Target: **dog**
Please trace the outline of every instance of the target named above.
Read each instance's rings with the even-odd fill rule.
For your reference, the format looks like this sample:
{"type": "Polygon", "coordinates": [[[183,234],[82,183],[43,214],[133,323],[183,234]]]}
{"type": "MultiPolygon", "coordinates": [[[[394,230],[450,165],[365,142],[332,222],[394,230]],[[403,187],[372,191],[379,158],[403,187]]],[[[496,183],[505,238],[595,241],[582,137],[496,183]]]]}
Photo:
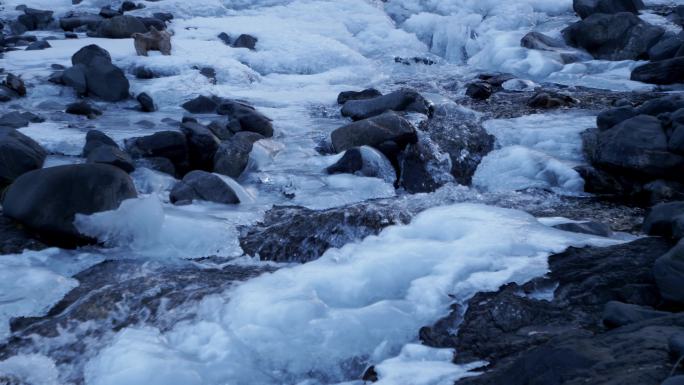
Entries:
{"type": "Polygon", "coordinates": [[[171,34],[166,31],[158,31],[153,25],[148,33],[136,33],[132,34],[134,41],[134,46],[136,51],[139,56],[148,56],[148,51],[160,51],[162,55],[171,55],[171,34]]]}

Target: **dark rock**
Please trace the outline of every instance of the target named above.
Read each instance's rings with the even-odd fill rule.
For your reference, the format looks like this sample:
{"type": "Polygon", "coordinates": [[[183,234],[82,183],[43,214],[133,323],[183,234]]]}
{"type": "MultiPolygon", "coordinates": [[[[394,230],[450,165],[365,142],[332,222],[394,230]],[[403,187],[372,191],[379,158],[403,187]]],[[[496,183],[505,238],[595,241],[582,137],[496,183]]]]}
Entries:
{"type": "Polygon", "coordinates": [[[597,13],[612,14],[623,12],[629,12],[634,14],[638,14],[639,10],[644,9],[645,6],[642,0],[573,0],[573,7],[576,13],[583,19],[597,13]]]}
{"type": "Polygon", "coordinates": [[[241,228],[240,245],[247,255],[259,256],[261,260],[268,260],[282,262],[306,262],[317,259],[329,248],[341,247],[346,244],[378,233],[384,228],[391,225],[408,223],[411,217],[408,213],[392,205],[361,203],[349,206],[318,211],[296,206],[277,206],[268,211],[262,221],[258,225],[241,228]]]}
{"type": "Polygon", "coordinates": [[[139,17],[139,19],[145,26],[149,31],[153,27],[159,31],[165,30],[166,28],[166,23],[162,20],[158,19],[154,17],[139,17]]]}
{"type": "Polygon", "coordinates": [[[221,32],[217,37],[225,44],[230,46],[232,42],[230,37],[227,33],[223,32],[221,32]]]}
{"type": "Polygon", "coordinates": [[[360,120],[379,115],[389,111],[397,111],[416,112],[431,115],[433,107],[432,104],[416,91],[408,89],[402,89],[389,94],[369,99],[359,100],[351,100],[344,104],[341,111],[343,116],[350,117],[354,120],[360,120]]]}
{"type": "Polygon", "coordinates": [[[11,73],[8,73],[3,83],[4,86],[10,90],[15,92],[19,96],[25,96],[27,92],[24,81],[20,77],[15,75],[11,73]]]}
{"type": "Polygon", "coordinates": [[[174,165],[177,172],[181,172],[187,168],[188,156],[188,147],[185,135],[176,131],[160,131],[148,136],[132,138],[125,140],[126,149],[134,158],[141,157],[161,157],[168,158],[174,165]]]}
{"type": "Polygon", "coordinates": [[[77,64],[72,67],[62,72],[61,80],[64,85],[74,88],[77,93],[81,95],[86,94],[88,89],[87,85],[85,72],[86,68],[83,64],[77,64]]]}
{"type": "MultiPolygon", "coordinates": [[[[42,250],[48,248],[49,246],[39,241],[25,230],[20,224],[4,216],[0,213],[0,253],[4,255],[7,254],[19,254],[26,250],[42,250]]],[[[2,376],[0,373],[0,383],[2,383],[2,376]]]]}
{"type": "Polygon", "coordinates": [[[409,144],[404,151],[402,151],[398,158],[399,168],[400,172],[398,186],[410,193],[432,192],[446,183],[454,181],[450,174],[450,165],[446,156],[438,156],[443,155],[435,145],[423,136],[419,136],[418,143],[409,144]]]}
{"type": "Polygon", "coordinates": [[[136,197],[136,191],[132,181],[126,173],[113,166],[97,164],[79,164],[52,167],[28,172],[16,179],[6,191],[3,202],[4,215],[20,222],[56,244],[62,244],[71,241],[78,241],[84,238],[76,229],[73,223],[76,214],[88,214],[116,209],[123,200],[136,197]]]}
{"type": "Polygon", "coordinates": [[[168,158],[160,157],[149,157],[147,158],[141,159],[137,162],[139,166],[147,168],[174,176],[176,175],[176,169],[174,165],[168,158]]]}
{"type": "Polygon", "coordinates": [[[234,190],[220,177],[214,174],[203,171],[195,170],[185,175],[182,181],[175,185],[170,194],[171,203],[178,204],[190,203],[194,200],[201,200],[227,204],[236,204],[241,202],[234,190]]]}
{"type": "Polygon", "coordinates": [[[110,146],[99,146],[90,151],[87,157],[87,163],[108,164],[119,168],[128,173],[134,171],[135,167],[130,156],[122,151],[118,147],[110,146]]]}
{"type": "Polygon", "coordinates": [[[652,308],[628,304],[617,301],[610,301],[605,306],[603,316],[603,324],[609,328],[616,328],[650,319],[657,318],[669,315],[671,313],[653,310],[652,308]]]}
{"type": "Polygon", "coordinates": [[[648,183],[643,186],[644,201],[653,204],[677,200],[684,200],[684,184],[678,182],[660,179],[648,183]]]}
{"type": "Polygon", "coordinates": [[[532,96],[528,101],[528,106],[532,108],[545,109],[573,106],[573,105],[577,104],[577,100],[568,95],[550,91],[539,91],[532,96]]]}
{"type": "Polygon", "coordinates": [[[25,173],[42,167],[47,154],[45,150],[36,142],[32,139],[16,130],[10,129],[0,129],[0,169],[0,188],[11,183],[17,178],[25,173]]]}
{"type": "Polygon", "coordinates": [[[128,0],[124,0],[126,1],[123,1],[120,7],[120,9],[121,13],[130,11],[135,10],[142,7],[137,6],[134,2],[128,0]]]}
{"type": "Polygon", "coordinates": [[[218,106],[218,104],[213,98],[201,95],[197,97],[182,104],[182,107],[186,110],[191,113],[199,114],[206,113],[215,113],[218,106]]]}
{"type": "Polygon", "coordinates": [[[112,18],[116,16],[120,16],[122,14],[118,11],[113,9],[109,6],[105,6],[100,9],[99,15],[106,19],[112,18]]]}
{"type": "Polygon", "coordinates": [[[656,61],[668,59],[675,57],[678,51],[684,44],[684,35],[680,33],[679,35],[664,36],[659,42],[649,49],[648,54],[650,60],[656,61]]]}
{"type": "Polygon", "coordinates": [[[43,29],[47,28],[49,24],[53,21],[53,11],[45,10],[41,10],[30,8],[24,8],[23,10],[24,14],[19,16],[17,20],[20,23],[28,30],[36,30],[43,29]]]}
{"type": "Polygon", "coordinates": [[[216,84],[217,80],[216,75],[216,71],[214,68],[210,67],[201,67],[199,71],[201,75],[205,76],[212,84],[216,84]]]}
{"type": "Polygon", "coordinates": [[[382,153],[371,147],[364,146],[353,148],[346,151],[342,157],[334,164],[328,167],[326,171],[330,174],[346,173],[369,177],[374,177],[382,179],[389,183],[394,183],[396,179],[396,172],[391,163],[382,153]]]}
{"type": "Polygon", "coordinates": [[[97,36],[107,38],[112,38],[116,39],[129,38],[135,33],[144,33],[148,32],[148,29],[143,22],[137,17],[126,15],[122,15],[120,16],[116,16],[110,19],[105,19],[101,21],[97,29],[96,34],[97,36]]]}
{"type": "Polygon", "coordinates": [[[675,57],[675,58],[648,63],[638,67],[633,70],[631,76],[631,80],[654,84],[665,85],[679,83],[684,83],[684,57],[675,57]]]}
{"type": "Polygon", "coordinates": [[[521,40],[521,46],[525,48],[538,50],[557,53],[561,59],[563,63],[567,64],[581,61],[592,60],[591,56],[585,52],[567,46],[564,41],[557,39],[551,37],[535,31],[532,31],[525,35],[521,40]]]}
{"type": "Polygon", "coordinates": [[[155,12],[157,13],[153,13],[153,17],[160,20],[164,22],[168,22],[174,19],[174,18],[173,14],[166,12],[155,12]]]}
{"type": "Polygon", "coordinates": [[[215,111],[220,115],[224,115],[230,118],[231,124],[238,124],[240,131],[247,131],[257,133],[265,137],[272,137],[274,133],[273,126],[271,120],[251,106],[243,102],[232,100],[227,100],[223,99],[215,111]]]}
{"type": "Polygon", "coordinates": [[[146,112],[153,112],[157,109],[155,104],[152,98],[148,93],[142,92],[135,98],[139,102],[141,111],[146,112]]]}
{"type": "Polygon", "coordinates": [[[41,50],[53,47],[47,42],[49,41],[41,40],[31,43],[25,50],[29,51],[34,50],[41,50]]]}
{"type": "Polygon", "coordinates": [[[394,62],[397,63],[409,66],[409,65],[416,64],[431,65],[435,64],[435,61],[425,57],[394,57],[394,62]]]}
{"type": "Polygon", "coordinates": [[[152,70],[143,66],[138,66],[133,68],[132,73],[137,79],[152,79],[158,77],[152,70]]]}
{"type": "Polygon", "coordinates": [[[684,375],[675,375],[675,376],[667,378],[666,380],[661,383],[661,385],[684,385],[684,375]]]}
{"type": "Polygon", "coordinates": [[[89,14],[85,15],[81,15],[60,18],[59,24],[61,28],[65,31],[73,31],[80,28],[85,28],[89,31],[96,31],[101,23],[104,19],[102,16],[93,14],[89,14]]]}
{"type": "Polygon", "coordinates": [[[253,132],[237,132],[231,139],[221,143],[214,156],[214,172],[234,178],[238,178],[247,167],[249,159],[249,155],[255,142],[265,138],[261,135],[253,132]]]}
{"type": "Polygon", "coordinates": [[[679,234],[675,229],[677,223],[683,221],[684,221],[684,201],[678,201],[674,202],[662,203],[651,208],[644,221],[642,231],[649,235],[669,237],[679,238],[684,235],[684,234],[679,234]]]}
{"type": "Polygon", "coordinates": [[[219,120],[213,120],[207,127],[218,139],[222,141],[230,139],[235,133],[229,129],[228,123],[226,120],[222,120],[218,119],[219,120]]]}
{"type": "Polygon", "coordinates": [[[483,82],[474,82],[467,85],[466,91],[466,95],[474,99],[482,100],[486,100],[491,96],[493,92],[493,88],[489,83],[483,82]]]}
{"type": "Polygon", "coordinates": [[[684,357],[684,333],[681,332],[674,334],[669,338],[668,343],[668,348],[670,352],[671,356],[677,359],[684,357]]]}
{"type": "Polygon", "coordinates": [[[681,289],[684,282],[684,241],[680,241],[675,247],[657,259],[653,267],[653,274],[661,295],[664,299],[682,304],[684,304],[684,290],[681,289]]]}
{"type": "Polygon", "coordinates": [[[256,44],[259,40],[255,37],[247,34],[242,34],[231,44],[235,48],[246,48],[250,50],[255,50],[256,44]]]}
{"type": "Polygon", "coordinates": [[[16,92],[3,85],[0,85],[0,102],[7,102],[13,99],[20,97],[16,92]]]}
{"type": "Polygon", "coordinates": [[[188,146],[188,151],[190,166],[193,169],[209,171],[213,170],[214,157],[221,142],[208,128],[196,122],[183,122],[181,126],[181,131],[185,134],[188,146]]]}
{"type": "Polygon", "coordinates": [[[662,28],[648,24],[632,13],[623,12],[615,14],[606,14],[600,13],[594,14],[581,21],[571,25],[562,31],[566,42],[571,46],[584,49],[598,59],[607,60],[633,60],[647,58],[649,49],[657,43],[664,32],[662,28]]]}
{"type": "Polygon", "coordinates": [[[123,100],[129,98],[129,82],[124,73],[121,69],[112,64],[101,63],[95,66],[90,66],[86,67],[85,72],[87,87],[89,93],[99,97],[104,100],[112,102],[123,100]]]}
{"type": "Polygon", "coordinates": [[[359,100],[370,99],[383,95],[379,91],[373,88],[368,88],[370,89],[365,89],[361,91],[345,91],[340,93],[337,98],[337,103],[341,105],[346,103],[347,101],[354,100],[359,100]]]}
{"type": "Polygon", "coordinates": [[[103,146],[108,146],[118,148],[118,146],[116,142],[104,133],[98,130],[89,130],[86,135],[86,141],[82,152],[82,156],[86,158],[89,156],[90,152],[98,147],[103,146]]]}
{"type": "Polygon", "coordinates": [[[650,100],[644,103],[638,107],[639,114],[649,115],[656,117],[664,113],[674,112],[681,108],[684,108],[684,96],[676,94],[672,95],[650,100]]]}
{"type": "Polygon", "coordinates": [[[607,225],[603,223],[593,222],[575,222],[573,223],[565,223],[553,226],[555,228],[566,231],[600,236],[605,237],[609,237],[613,235],[612,229],[607,225]]]}
{"type": "MultiPolygon", "coordinates": [[[[336,152],[340,152],[345,151],[351,148],[367,145],[372,147],[376,147],[384,142],[391,141],[395,142],[402,148],[411,143],[415,143],[417,139],[416,131],[412,124],[405,119],[393,112],[388,112],[381,115],[355,122],[345,126],[338,128],[332,132],[331,137],[333,147],[336,152]]],[[[353,103],[357,101],[351,101],[345,104],[353,103]]]]}
{"type": "Polygon", "coordinates": [[[27,113],[22,113],[15,111],[0,116],[0,128],[18,128],[27,127],[30,122],[30,117],[25,114],[27,113]]]}
{"type": "Polygon", "coordinates": [[[92,105],[88,102],[84,100],[67,105],[65,112],[71,114],[88,116],[87,117],[93,119],[97,116],[102,114],[102,111],[92,105]]]}
{"type": "Polygon", "coordinates": [[[638,110],[631,106],[624,106],[607,110],[600,113],[597,117],[597,126],[600,131],[604,131],[611,128],[620,123],[626,120],[634,117],[639,114],[638,110]]]}

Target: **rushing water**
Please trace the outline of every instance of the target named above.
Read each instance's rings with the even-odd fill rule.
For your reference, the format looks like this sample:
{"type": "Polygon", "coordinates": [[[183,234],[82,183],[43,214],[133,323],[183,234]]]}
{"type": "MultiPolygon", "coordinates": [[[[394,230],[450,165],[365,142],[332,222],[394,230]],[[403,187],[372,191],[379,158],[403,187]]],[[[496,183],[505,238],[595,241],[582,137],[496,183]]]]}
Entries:
{"type": "MultiPolygon", "coordinates": [[[[0,256],[0,341],[10,341],[9,322],[11,317],[43,315],[81,282],[75,275],[107,259],[132,259],[144,263],[116,278],[132,284],[131,294],[165,298],[162,278],[168,269],[186,274],[250,266],[265,273],[255,278],[222,275],[195,286],[185,281],[171,289],[184,292],[183,305],[161,305],[156,315],[111,328],[112,316],[87,320],[77,318],[48,336],[34,336],[1,355],[0,372],[34,384],[300,384],[355,383],[367,365],[375,364],[382,384],[448,384],[482,363],[462,367],[451,364],[452,352],[417,345],[417,330],[443,316],[451,303],[511,281],[523,281],[545,273],[547,256],[571,245],[608,245],[614,240],[571,234],[550,228],[524,212],[470,203],[450,205],[444,196],[455,190],[464,196],[460,201],[481,201],[484,194],[540,187],[565,195],[580,195],[584,183],[572,167],[583,163],[579,133],[594,124],[594,111],[546,114],[483,122],[487,130],[497,138],[497,149],[484,160],[475,175],[473,189],[448,186],[441,192],[414,197],[430,203],[409,225],[389,227],[380,234],[328,252],[318,260],[304,265],[272,265],[241,255],[237,226],[256,223],[272,205],[299,205],[316,209],[338,207],[371,199],[400,197],[392,185],[380,179],[323,173],[340,155],[321,155],[316,149],[333,129],[345,123],[335,102],[338,92],[372,87],[385,91],[413,85],[438,105],[463,92],[462,82],[480,71],[504,71],[537,83],[546,81],[618,90],[646,90],[650,87],[627,80],[636,62],[594,61],[564,65],[553,54],[522,49],[518,41],[530,29],[554,35],[575,18],[569,0],[348,0],[165,0],[149,3],[136,13],[173,12],[173,56],[136,57],[131,39],[116,40],[89,38],[51,40],[47,50],[9,52],[0,61],[0,67],[21,75],[31,86],[29,97],[16,102],[24,109],[44,114],[48,121],[20,129],[52,152],[46,166],[78,162],[87,130],[97,127],[118,141],[172,128],[163,120],[182,117],[181,103],[200,94],[246,99],[275,121],[275,137],[256,143],[247,172],[240,179],[242,204],[235,206],[200,203],[175,208],[167,200],[174,178],[141,167],[132,174],[141,197],[126,202],[117,210],[76,219],[80,230],[101,239],[109,248],[57,249],[0,256]],[[109,51],[115,63],[125,69],[143,65],[167,76],[155,79],[132,81],[132,92],[149,92],[161,109],[145,115],[133,111],[134,101],[101,105],[105,115],[91,121],[60,112],[76,98],[72,90],[47,83],[51,64],[69,65],[71,55],[84,45],[96,43],[109,51]],[[247,32],[260,38],[256,51],[229,48],[216,37],[222,31],[234,36],[247,32]],[[396,64],[394,57],[429,58],[435,65],[396,64]],[[197,68],[210,66],[217,71],[216,85],[200,74],[197,68]]],[[[96,11],[109,1],[87,0],[73,7],[70,0],[6,0],[4,14],[11,18],[18,3],[63,13],[71,9],[96,11]]],[[[650,13],[648,21],[666,24],[666,20],[650,13]]],[[[122,307],[116,317],[126,318],[128,309],[122,307]]]]}

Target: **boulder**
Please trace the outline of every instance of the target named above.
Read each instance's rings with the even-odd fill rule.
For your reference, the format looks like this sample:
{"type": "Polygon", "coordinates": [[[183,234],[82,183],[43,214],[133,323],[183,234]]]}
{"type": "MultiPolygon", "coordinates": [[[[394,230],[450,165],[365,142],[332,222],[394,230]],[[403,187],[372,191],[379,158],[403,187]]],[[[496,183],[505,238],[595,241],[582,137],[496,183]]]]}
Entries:
{"type": "Polygon", "coordinates": [[[86,135],[86,141],[82,152],[82,156],[87,158],[92,150],[98,147],[103,146],[108,146],[118,148],[116,142],[104,133],[98,130],[89,130],[86,135]]]}
{"type": "Polygon", "coordinates": [[[677,375],[670,377],[664,381],[659,385],[684,385],[684,375],[677,375]]]}
{"type": "Polygon", "coordinates": [[[684,241],[680,241],[676,246],[656,260],[653,269],[653,274],[661,295],[664,299],[675,302],[680,304],[684,304],[684,290],[682,290],[684,283],[684,241]]]}
{"type": "Polygon", "coordinates": [[[648,213],[645,219],[641,230],[648,235],[681,238],[684,234],[678,231],[679,224],[684,224],[684,201],[674,201],[676,202],[661,203],[652,207],[648,213]]]}
{"type": "Polygon", "coordinates": [[[256,44],[259,40],[255,37],[247,34],[242,34],[231,44],[235,48],[246,48],[250,50],[255,50],[256,44]]]}
{"type": "Polygon", "coordinates": [[[584,49],[597,59],[608,60],[634,60],[647,58],[649,49],[655,45],[664,33],[663,28],[646,23],[632,13],[623,12],[615,14],[606,14],[602,13],[594,14],[581,21],[574,23],[562,31],[564,39],[571,46],[584,49]]]}
{"type": "Polygon", "coordinates": [[[47,49],[53,47],[45,40],[39,40],[28,45],[26,49],[25,48],[26,51],[39,50],[47,49]]]}
{"type": "Polygon", "coordinates": [[[80,95],[86,94],[88,89],[85,74],[86,67],[81,64],[77,64],[63,71],[61,75],[61,82],[65,85],[71,87],[80,95]]]}
{"type": "Polygon", "coordinates": [[[235,191],[220,177],[214,174],[204,171],[196,170],[188,173],[180,182],[175,185],[170,194],[170,201],[175,204],[185,204],[190,203],[194,200],[200,200],[226,204],[234,204],[241,203],[235,191]]]}
{"type": "Polygon", "coordinates": [[[86,116],[91,119],[97,116],[102,114],[102,111],[95,107],[90,103],[84,100],[83,101],[75,102],[67,105],[65,112],[70,114],[81,115],[86,116]]]}
{"type": "Polygon", "coordinates": [[[654,84],[664,85],[680,83],[684,83],[684,56],[681,56],[670,59],[652,62],[645,64],[634,69],[631,74],[631,80],[654,84]]]}
{"type": "Polygon", "coordinates": [[[402,89],[389,94],[369,99],[357,100],[352,100],[345,103],[342,108],[341,112],[343,116],[352,118],[353,121],[365,119],[379,115],[389,111],[396,111],[417,112],[430,116],[433,108],[432,104],[416,91],[408,89],[402,89]]]}
{"type": "Polygon", "coordinates": [[[108,19],[116,16],[120,16],[122,14],[117,10],[115,10],[110,7],[112,6],[105,6],[100,9],[99,15],[103,17],[108,19]]]}
{"type": "Polygon", "coordinates": [[[345,104],[347,101],[354,100],[361,100],[374,98],[383,95],[379,91],[373,88],[368,88],[370,89],[365,89],[361,91],[345,91],[340,93],[337,98],[337,103],[341,105],[345,104]]]}
{"type": "Polygon", "coordinates": [[[123,200],[136,197],[137,193],[130,177],[120,169],[109,165],[97,164],[75,164],[58,166],[31,171],[24,174],[14,181],[6,191],[3,202],[4,215],[20,222],[32,230],[58,244],[62,244],[82,240],[86,238],[78,233],[73,223],[76,214],[89,214],[116,209],[123,200]]]}
{"type": "Polygon", "coordinates": [[[46,29],[53,20],[53,11],[47,10],[40,10],[28,7],[23,9],[24,14],[19,16],[17,20],[20,23],[28,30],[32,31],[33,30],[46,29]]]}
{"type": "Polygon", "coordinates": [[[230,120],[231,126],[234,132],[241,131],[247,131],[256,133],[266,137],[272,137],[274,133],[272,121],[253,107],[243,102],[232,100],[222,100],[215,111],[219,114],[227,116],[230,120]]]}
{"type": "Polygon", "coordinates": [[[197,97],[182,104],[182,107],[186,110],[191,113],[197,114],[210,113],[215,113],[218,105],[214,98],[201,95],[197,97]]]}
{"type": "Polygon", "coordinates": [[[650,100],[644,103],[638,107],[639,114],[642,114],[657,117],[662,114],[674,112],[684,107],[684,96],[677,94],[667,96],[650,100]]]}
{"type": "Polygon", "coordinates": [[[30,171],[41,168],[47,155],[46,151],[36,142],[27,136],[13,129],[0,129],[0,187],[7,185],[23,174],[30,171]]]}
{"type": "Polygon", "coordinates": [[[607,225],[603,223],[595,222],[587,221],[589,222],[575,222],[559,224],[552,227],[565,231],[593,235],[604,237],[609,237],[613,235],[612,229],[607,225]]]}
{"type": "Polygon", "coordinates": [[[603,324],[609,328],[616,328],[650,319],[657,318],[669,315],[670,313],[655,310],[649,307],[628,304],[617,301],[609,301],[605,306],[603,314],[603,324]]]}
{"type": "Polygon", "coordinates": [[[100,24],[104,19],[102,16],[94,14],[87,14],[83,15],[79,15],[71,16],[60,18],[59,23],[61,28],[65,31],[73,31],[80,28],[85,28],[89,31],[96,31],[100,24]]]}
{"type": "Polygon", "coordinates": [[[489,83],[482,81],[477,82],[469,83],[466,88],[466,95],[474,99],[481,100],[485,100],[489,98],[494,92],[493,87],[489,83]]]}
{"type": "Polygon", "coordinates": [[[668,349],[670,353],[673,358],[678,359],[684,356],[684,333],[680,332],[674,334],[669,338],[668,343],[668,349]]]}
{"type": "Polygon", "coordinates": [[[578,15],[583,19],[597,13],[612,14],[623,12],[629,12],[634,14],[638,14],[639,10],[644,9],[645,6],[642,0],[573,0],[573,8],[578,15]]]}
{"type": "Polygon", "coordinates": [[[261,135],[253,132],[237,132],[232,138],[221,143],[214,156],[214,172],[234,178],[238,178],[247,167],[250,153],[255,142],[265,138],[261,135]]]}
{"type": "Polygon", "coordinates": [[[188,121],[181,124],[181,131],[185,134],[188,146],[188,155],[191,169],[198,169],[208,171],[213,170],[213,164],[214,156],[221,142],[207,127],[195,122],[188,121]]]}
{"type": "Polygon", "coordinates": [[[20,77],[15,75],[11,73],[8,73],[2,85],[8,89],[14,92],[19,96],[25,96],[27,92],[26,91],[25,83],[20,77]]]}
{"type": "Polygon", "coordinates": [[[225,44],[230,46],[232,41],[231,40],[230,36],[226,33],[225,32],[221,32],[217,37],[225,44]]]}
{"type": "Polygon", "coordinates": [[[585,52],[568,46],[564,41],[550,37],[539,32],[533,31],[525,35],[521,40],[521,46],[525,48],[555,53],[558,54],[562,62],[566,64],[582,61],[591,60],[591,55],[585,52]]]}
{"type": "Polygon", "coordinates": [[[128,173],[134,171],[135,167],[132,159],[129,155],[122,151],[118,147],[103,145],[105,146],[99,146],[90,151],[87,157],[87,163],[108,164],[119,168],[128,173]]]}
{"type": "Polygon", "coordinates": [[[453,182],[453,178],[450,173],[451,164],[447,155],[440,151],[440,148],[431,141],[424,135],[420,135],[419,140],[415,143],[410,144],[402,151],[398,157],[399,179],[398,186],[410,193],[418,193],[431,192],[449,182],[453,182]]]}
{"type": "Polygon", "coordinates": [[[626,120],[634,117],[639,114],[638,110],[631,106],[624,106],[602,111],[597,117],[597,126],[600,131],[605,131],[626,120]]]}
{"type": "Polygon", "coordinates": [[[656,61],[670,59],[676,56],[679,50],[684,44],[684,32],[679,34],[675,35],[662,36],[664,37],[648,51],[649,60],[656,61]]]}
{"type": "Polygon", "coordinates": [[[230,129],[229,124],[229,119],[226,118],[222,119],[218,119],[211,121],[209,125],[207,126],[218,139],[222,141],[230,139],[235,133],[230,129]]]}
{"type": "Polygon", "coordinates": [[[14,129],[18,128],[27,127],[30,122],[30,117],[25,113],[21,113],[17,111],[14,111],[0,116],[0,128],[14,128],[14,129]]]}
{"type": "Polygon", "coordinates": [[[160,131],[148,136],[132,138],[125,140],[126,149],[129,154],[135,158],[163,157],[169,159],[174,165],[176,171],[181,172],[187,168],[188,164],[188,146],[186,138],[183,133],[176,131],[160,131]]]}
{"type": "Polygon", "coordinates": [[[137,17],[126,15],[121,15],[106,19],[101,21],[96,31],[98,37],[119,39],[130,38],[135,33],[146,33],[148,30],[144,23],[137,17]]]}
{"type": "Polygon", "coordinates": [[[139,102],[141,111],[146,112],[153,112],[157,109],[155,104],[154,101],[150,95],[144,92],[141,92],[135,99],[139,102]]]}
{"type": "MultiPolygon", "coordinates": [[[[396,143],[402,148],[408,144],[417,142],[417,136],[415,128],[410,122],[393,112],[386,112],[384,114],[352,123],[334,130],[331,135],[332,144],[335,152],[340,152],[345,151],[354,147],[359,147],[365,145],[378,148],[380,144],[390,141],[396,143]]],[[[347,105],[357,101],[351,101],[344,104],[347,105]]]]}
{"type": "Polygon", "coordinates": [[[101,64],[86,67],[85,72],[87,87],[89,93],[99,97],[104,100],[112,102],[123,100],[129,98],[129,82],[122,70],[113,64],[99,63],[101,64]]]}
{"type": "Polygon", "coordinates": [[[390,161],[380,151],[368,146],[362,146],[349,149],[344,154],[336,163],[328,167],[326,171],[330,174],[346,173],[369,177],[374,177],[382,179],[389,183],[394,183],[396,179],[396,172],[390,161]]]}

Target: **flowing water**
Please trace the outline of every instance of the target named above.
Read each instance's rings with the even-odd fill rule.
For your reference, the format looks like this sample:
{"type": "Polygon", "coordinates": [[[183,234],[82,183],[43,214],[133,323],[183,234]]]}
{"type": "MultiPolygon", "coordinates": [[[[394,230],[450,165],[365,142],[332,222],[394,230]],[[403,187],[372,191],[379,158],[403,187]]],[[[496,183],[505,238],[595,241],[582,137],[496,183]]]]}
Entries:
{"type": "MultiPolygon", "coordinates": [[[[141,15],[159,11],[174,13],[172,56],[136,57],[131,39],[100,39],[52,40],[50,50],[8,52],[0,62],[7,72],[19,73],[31,85],[29,97],[12,104],[43,114],[48,121],[20,129],[52,152],[45,167],[78,162],[88,129],[98,128],[122,144],[124,139],[170,129],[167,118],[181,120],[182,103],[200,94],[245,99],[273,120],[277,134],[256,144],[247,170],[239,180],[242,205],[232,206],[197,202],[177,208],[167,201],[174,178],[141,167],[132,174],[140,195],[114,211],[76,218],[78,228],[107,245],[73,250],[52,249],[0,256],[0,373],[30,384],[179,384],[356,384],[367,366],[375,365],[382,384],[449,384],[484,363],[452,365],[453,352],[420,346],[417,331],[444,316],[453,302],[463,302],[478,291],[493,290],[510,281],[523,282],[546,272],[546,256],[571,246],[612,244],[620,240],[573,234],[551,228],[525,212],[498,206],[536,208],[543,200],[582,195],[583,181],[572,167],[584,163],[579,132],[594,125],[596,111],[559,112],[485,121],[483,127],[497,138],[496,149],[481,162],[470,188],[449,184],[435,193],[406,196],[384,180],[350,175],[328,175],[323,171],[341,155],[323,155],[316,150],[332,130],[346,123],[335,102],[338,92],[373,87],[385,92],[405,86],[415,87],[436,104],[455,104],[450,99],[464,94],[463,83],[482,71],[509,72],[538,84],[549,82],[622,91],[651,89],[646,85],[629,81],[630,70],[640,63],[593,61],[564,65],[555,54],[520,48],[520,38],[531,29],[557,36],[565,25],[575,20],[571,0],[161,0],[132,13],[141,15]],[[379,234],[328,252],[313,262],[292,265],[268,263],[243,254],[238,241],[238,227],[256,223],[273,205],[297,205],[315,209],[333,208],[380,198],[405,206],[419,201],[423,211],[407,225],[389,227],[379,234]],[[149,92],[161,109],[151,114],[137,113],[132,102],[100,104],[105,114],[92,121],[60,112],[77,97],[72,90],[47,83],[51,63],[69,66],[72,53],[93,42],[108,50],[117,65],[127,70],[140,65],[166,76],[147,80],[131,79],[132,92],[149,92]],[[81,297],[63,302],[61,320],[45,320],[10,333],[11,318],[43,316],[70,291],[82,287],[81,297]],[[222,31],[234,37],[245,32],[259,37],[256,51],[229,48],[216,37],[222,31]],[[433,65],[396,63],[395,58],[428,58],[433,65]],[[216,85],[197,71],[203,66],[216,69],[216,85]],[[531,189],[537,188],[554,192],[538,200],[531,189]]],[[[110,1],[88,0],[73,6],[70,0],[5,0],[4,17],[16,16],[15,6],[22,3],[38,9],[97,11],[110,1]]],[[[662,17],[648,13],[650,22],[668,25],[662,17]]],[[[39,31],[38,36],[61,35],[39,31]]]]}

